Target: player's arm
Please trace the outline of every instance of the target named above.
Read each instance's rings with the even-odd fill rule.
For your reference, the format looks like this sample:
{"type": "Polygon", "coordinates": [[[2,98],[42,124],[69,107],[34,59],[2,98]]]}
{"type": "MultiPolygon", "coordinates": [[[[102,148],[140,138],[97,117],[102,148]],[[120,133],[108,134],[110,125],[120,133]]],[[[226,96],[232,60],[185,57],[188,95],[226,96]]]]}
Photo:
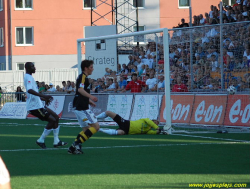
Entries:
{"type": "Polygon", "coordinates": [[[96,105],[90,98],[89,100],[89,104],[93,107],[97,106],[96,105]]]}
{"type": "Polygon", "coordinates": [[[154,123],[153,121],[148,118],[144,118],[145,122],[151,127],[157,130],[158,128],[159,130],[159,126],[154,123]]]}
{"type": "Polygon", "coordinates": [[[97,102],[98,98],[97,100],[97,97],[94,96],[85,91],[84,88],[80,87],[79,86],[78,91],[81,95],[86,97],[95,102],[97,102]]]}
{"type": "Polygon", "coordinates": [[[10,176],[8,170],[5,165],[0,155],[0,188],[7,189],[11,189],[10,180],[10,176]]]}
{"type": "Polygon", "coordinates": [[[148,134],[155,135],[160,133],[160,130],[150,130],[145,134],[148,134]]]}
{"type": "Polygon", "coordinates": [[[29,89],[28,92],[29,93],[36,96],[39,96],[42,101],[45,101],[45,103],[47,106],[53,101],[53,97],[50,95],[45,95],[41,93],[39,93],[33,90],[34,89],[29,89]]]}
{"type": "Polygon", "coordinates": [[[52,101],[53,99],[54,98],[50,95],[45,95],[41,93],[39,93],[35,91],[32,89],[28,89],[28,91],[27,92],[33,95],[38,96],[39,96],[41,100],[45,101],[49,100],[52,101]]]}

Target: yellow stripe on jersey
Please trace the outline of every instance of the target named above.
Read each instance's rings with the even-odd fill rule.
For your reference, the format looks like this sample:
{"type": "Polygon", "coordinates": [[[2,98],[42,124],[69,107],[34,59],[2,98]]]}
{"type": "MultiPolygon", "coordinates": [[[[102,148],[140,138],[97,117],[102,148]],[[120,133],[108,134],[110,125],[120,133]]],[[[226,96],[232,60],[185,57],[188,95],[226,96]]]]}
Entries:
{"type": "Polygon", "coordinates": [[[159,128],[158,127],[153,121],[148,118],[143,118],[145,119],[141,119],[134,121],[130,121],[130,127],[128,135],[129,134],[157,134],[157,131],[156,130],[152,130],[152,128],[155,129],[159,128]]]}
{"type": "Polygon", "coordinates": [[[81,85],[82,83],[83,87],[85,82],[86,76],[85,74],[82,74],[82,78],[81,85]]]}

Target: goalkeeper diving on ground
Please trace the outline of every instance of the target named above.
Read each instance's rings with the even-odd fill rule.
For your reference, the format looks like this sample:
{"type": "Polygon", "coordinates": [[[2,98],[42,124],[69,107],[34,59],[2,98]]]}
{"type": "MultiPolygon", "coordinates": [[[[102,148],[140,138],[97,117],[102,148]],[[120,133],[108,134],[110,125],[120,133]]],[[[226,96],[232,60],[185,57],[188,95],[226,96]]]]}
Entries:
{"type": "Polygon", "coordinates": [[[123,135],[144,134],[167,134],[167,132],[166,132],[157,125],[159,125],[159,121],[157,120],[151,120],[148,118],[143,118],[138,120],[132,121],[123,119],[121,116],[111,111],[106,111],[96,116],[98,120],[99,119],[103,119],[107,117],[111,117],[118,125],[119,127],[118,129],[114,129],[100,128],[99,131],[110,135],[123,135]]]}

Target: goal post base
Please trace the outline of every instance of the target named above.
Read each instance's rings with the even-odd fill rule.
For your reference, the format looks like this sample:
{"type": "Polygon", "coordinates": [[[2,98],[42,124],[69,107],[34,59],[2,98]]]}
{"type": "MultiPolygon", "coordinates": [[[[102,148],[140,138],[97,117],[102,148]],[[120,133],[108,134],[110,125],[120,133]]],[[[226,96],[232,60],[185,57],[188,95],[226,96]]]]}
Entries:
{"type": "Polygon", "coordinates": [[[172,134],[174,130],[171,125],[165,125],[163,128],[166,133],[168,134],[172,134]]]}

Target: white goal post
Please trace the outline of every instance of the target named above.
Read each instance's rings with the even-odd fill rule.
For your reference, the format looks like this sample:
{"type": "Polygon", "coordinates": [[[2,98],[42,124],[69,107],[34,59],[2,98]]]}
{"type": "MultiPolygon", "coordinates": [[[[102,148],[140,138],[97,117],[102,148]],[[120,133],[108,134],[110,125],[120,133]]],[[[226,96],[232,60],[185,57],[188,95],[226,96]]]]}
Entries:
{"type": "Polygon", "coordinates": [[[85,42],[98,41],[103,40],[114,39],[130,37],[145,35],[151,34],[162,33],[163,40],[163,44],[164,64],[164,68],[165,88],[165,106],[166,108],[164,112],[165,112],[166,123],[164,127],[164,131],[165,130],[170,134],[172,133],[171,122],[171,106],[170,85],[170,78],[169,49],[169,38],[168,29],[166,28],[159,28],[161,29],[150,30],[137,32],[122,34],[111,35],[95,37],[86,38],[82,38],[77,40],[77,55],[78,67],[79,73],[81,73],[80,66],[82,59],[82,43],[85,42]]]}

